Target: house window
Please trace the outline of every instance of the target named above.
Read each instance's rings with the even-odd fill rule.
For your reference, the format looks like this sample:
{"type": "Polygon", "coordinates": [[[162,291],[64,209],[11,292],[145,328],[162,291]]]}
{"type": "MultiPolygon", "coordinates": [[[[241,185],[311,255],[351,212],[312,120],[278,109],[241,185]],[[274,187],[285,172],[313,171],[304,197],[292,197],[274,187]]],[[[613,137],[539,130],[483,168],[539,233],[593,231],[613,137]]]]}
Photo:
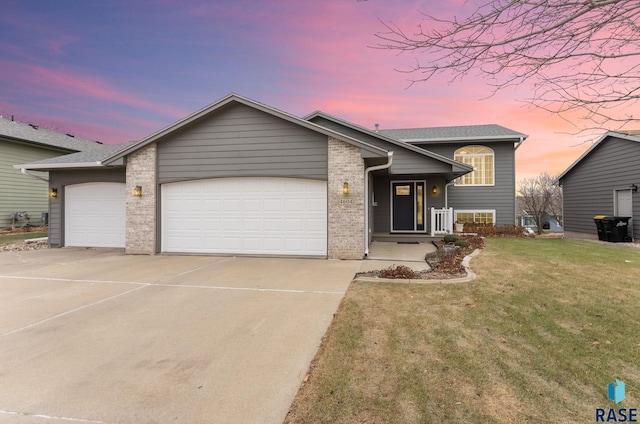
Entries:
{"type": "Polygon", "coordinates": [[[495,210],[482,210],[478,211],[464,210],[455,210],[455,221],[459,223],[474,223],[491,224],[495,223],[495,210]]]}
{"type": "Polygon", "coordinates": [[[477,145],[471,145],[457,149],[454,154],[454,160],[473,166],[474,170],[470,173],[464,175],[455,180],[456,185],[468,185],[481,186],[494,185],[494,151],[489,147],[477,145]]]}

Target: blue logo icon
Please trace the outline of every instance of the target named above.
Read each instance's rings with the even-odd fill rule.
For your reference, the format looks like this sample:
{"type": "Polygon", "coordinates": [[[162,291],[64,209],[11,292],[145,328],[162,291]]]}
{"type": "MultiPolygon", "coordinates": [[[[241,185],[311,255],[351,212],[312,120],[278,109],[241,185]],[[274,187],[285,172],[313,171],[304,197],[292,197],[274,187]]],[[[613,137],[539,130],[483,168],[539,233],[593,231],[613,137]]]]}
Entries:
{"type": "Polygon", "coordinates": [[[616,403],[616,404],[624,400],[625,396],[625,384],[617,378],[614,382],[609,383],[608,388],[608,398],[616,403]]]}

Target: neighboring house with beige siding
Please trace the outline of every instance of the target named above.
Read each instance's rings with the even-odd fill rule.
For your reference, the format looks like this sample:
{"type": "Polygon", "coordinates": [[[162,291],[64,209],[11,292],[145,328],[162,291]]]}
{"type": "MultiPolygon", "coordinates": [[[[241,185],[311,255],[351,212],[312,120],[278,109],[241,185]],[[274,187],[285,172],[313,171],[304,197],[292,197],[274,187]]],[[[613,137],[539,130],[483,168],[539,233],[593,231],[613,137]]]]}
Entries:
{"type": "MultiPolygon", "coordinates": [[[[30,176],[22,174],[19,169],[15,169],[13,165],[21,163],[37,161],[76,152],[90,150],[102,145],[98,142],[87,140],[36,126],[7,119],[0,118],[0,228],[12,226],[12,218],[15,213],[25,212],[29,215],[31,224],[42,224],[42,213],[48,211],[48,172],[30,172],[30,176]]],[[[26,220],[16,221],[17,226],[25,225],[26,220]]]]}

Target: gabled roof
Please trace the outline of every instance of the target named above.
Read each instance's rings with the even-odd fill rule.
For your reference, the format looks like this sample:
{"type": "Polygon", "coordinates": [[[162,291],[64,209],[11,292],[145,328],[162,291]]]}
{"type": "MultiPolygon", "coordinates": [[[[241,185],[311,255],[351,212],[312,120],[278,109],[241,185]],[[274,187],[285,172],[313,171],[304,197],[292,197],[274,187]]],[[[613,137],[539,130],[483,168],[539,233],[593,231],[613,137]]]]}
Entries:
{"type": "Polygon", "coordinates": [[[376,132],[320,111],[316,111],[304,117],[305,120],[311,120],[317,117],[326,119],[377,138],[397,147],[412,151],[422,155],[451,165],[462,171],[462,174],[473,171],[473,167],[446,157],[412,145],[385,135],[380,132],[376,132]]]}
{"type": "Polygon", "coordinates": [[[108,158],[129,147],[138,142],[133,141],[114,145],[101,145],[98,147],[87,151],[74,153],[45,159],[27,164],[18,165],[14,165],[14,168],[20,169],[22,168],[34,170],[48,170],[70,168],[91,168],[104,166],[103,161],[108,158]]]}
{"type": "Polygon", "coordinates": [[[46,146],[46,147],[74,152],[90,150],[95,148],[101,146],[100,142],[88,140],[37,126],[32,124],[27,124],[0,118],[0,138],[4,138],[35,145],[46,146]]]}
{"type": "Polygon", "coordinates": [[[237,103],[245,105],[293,123],[312,130],[337,139],[360,148],[375,156],[386,157],[388,152],[380,148],[344,135],[300,118],[285,112],[258,102],[236,94],[231,94],[201,109],[153,134],[125,149],[116,153],[103,161],[104,164],[108,164],[123,157],[184,127],[203,117],[215,112],[225,106],[232,103],[237,103]]]}
{"type": "Polygon", "coordinates": [[[609,131],[602,136],[588,149],[577,159],[564,171],[556,178],[556,184],[562,179],[569,173],[581,162],[603,143],[606,139],[610,137],[614,137],[640,143],[640,130],[627,130],[629,131],[619,132],[609,131]]]}
{"type": "Polygon", "coordinates": [[[495,124],[489,124],[486,125],[452,126],[445,127],[415,128],[379,130],[379,132],[389,137],[401,140],[408,143],[430,142],[480,141],[497,140],[508,140],[510,139],[517,140],[525,139],[529,136],[495,124]]]}

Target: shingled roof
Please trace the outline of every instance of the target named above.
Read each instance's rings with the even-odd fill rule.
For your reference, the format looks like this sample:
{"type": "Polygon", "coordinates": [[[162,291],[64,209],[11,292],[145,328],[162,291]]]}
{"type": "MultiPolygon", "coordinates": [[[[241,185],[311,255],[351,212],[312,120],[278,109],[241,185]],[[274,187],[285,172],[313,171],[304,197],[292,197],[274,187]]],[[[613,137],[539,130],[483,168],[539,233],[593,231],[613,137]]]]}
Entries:
{"type": "Polygon", "coordinates": [[[396,129],[380,130],[379,132],[384,135],[390,137],[410,143],[421,142],[437,142],[458,141],[481,140],[498,140],[527,138],[527,135],[515,131],[495,124],[489,124],[487,125],[451,126],[445,127],[418,128],[396,129]]]}
{"type": "Polygon", "coordinates": [[[36,125],[18,122],[11,120],[0,118],[0,138],[9,139],[35,145],[39,145],[71,152],[87,151],[102,146],[100,142],[89,140],[71,135],[40,127],[36,125]]]}
{"type": "Polygon", "coordinates": [[[100,145],[96,148],[82,152],[78,152],[54,157],[45,159],[27,164],[13,166],[16,168],[20,168],[24,167],[29,169],[48,170],[67,168],[90,167],[97,167],[102,166],[102,161],[138,142],[136,141],[127,142],[113,145],[100,145]]]}

